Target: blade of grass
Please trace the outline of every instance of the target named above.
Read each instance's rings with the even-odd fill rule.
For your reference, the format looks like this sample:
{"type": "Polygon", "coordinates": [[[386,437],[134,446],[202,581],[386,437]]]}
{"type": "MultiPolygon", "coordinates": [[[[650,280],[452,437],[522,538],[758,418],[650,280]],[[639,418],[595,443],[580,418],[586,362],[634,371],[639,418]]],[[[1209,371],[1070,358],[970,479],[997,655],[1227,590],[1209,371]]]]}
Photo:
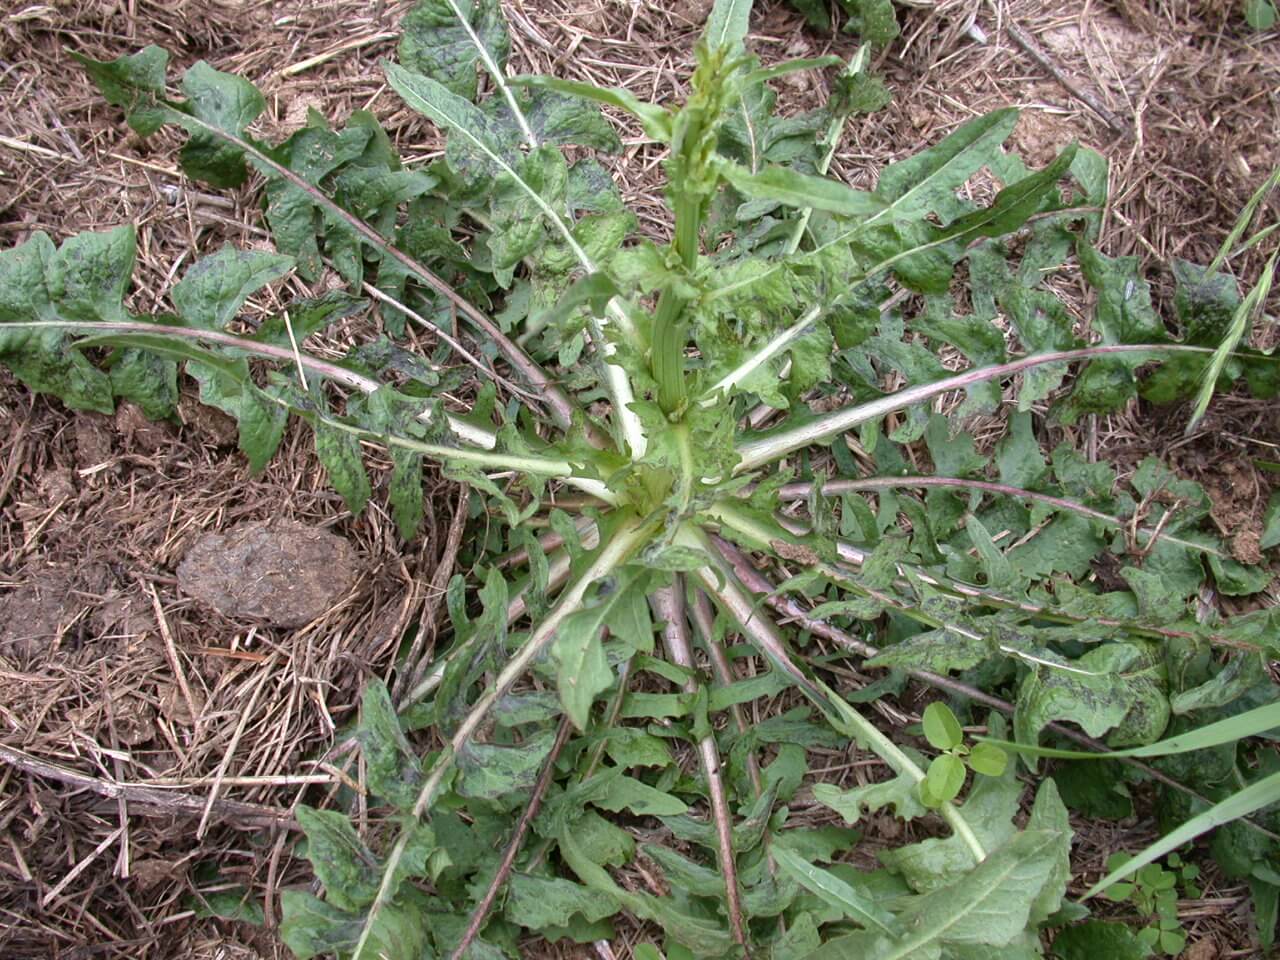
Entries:
{"type": "Polygon", "coordinates": [[[1015,744],[984,737],[977,738],[1006,748],[1041,757],[1079,760],[1095,759],[1147,758],[1180,754],[1213,747],[1280,729],[1280,702],[1276,702],[1212,723],[1145,746],[1095,753],[1046,748],[1025,744],[1015,744]]]}
{"type": "Polygon", "coordinates": [[[1141,851],[1121,866],[1109,873],[1085,892],[1081,899],[1086,900],[1103,892],[1115,883],[1214,828],[1241,818],[1280,801],[1280,771],[1261,779],[1191,819],[1141,851]]]}
{"type": "MultiPolygon", "coordinates": [[[[717,537],[714,542],[749,591],[764,596],[764,601],[781,616],[798,624],[805,630],[830,641],[846,650],[868,659],[878,656],[880,649],[822,619],[811,617],[810,609],[795,599],[780,592],[733,543],[717,537]]],[[[962,681],[923,669],[907,668],[906,673],[925,684],[994,709],[1012,717],[1015,708],[1012,703],[962,681]]],[[[1209,805],[1208,798],[1158,770],[1131,757],[1117,757],[1120,761],[1170,788],[1209,805]]],[[[1071,727],[1051,721],[1046,729],[1098,752],[1109,753],[1110,749],[1105,743],[1071,727]]],[[[1246,818],[1246,826],[1267,837],[1280,841],[1280,836],[1246,818]]]]}
{"type": "Polygon", "coordinates": [[[1205,370],[1192,415],[1185,430],[1187,434],[1193,432],[1203,417],[1216,389],[1218,380],[1228,360],[1248,332],[1253,321],[1263,308],[1273,285],[1277,260],[1280,256],[1280,246],[1268,259],[1258,280],[1235,310],[1231,324],[1219,346],[1214,350],[1212,358],[1205,370]]]}

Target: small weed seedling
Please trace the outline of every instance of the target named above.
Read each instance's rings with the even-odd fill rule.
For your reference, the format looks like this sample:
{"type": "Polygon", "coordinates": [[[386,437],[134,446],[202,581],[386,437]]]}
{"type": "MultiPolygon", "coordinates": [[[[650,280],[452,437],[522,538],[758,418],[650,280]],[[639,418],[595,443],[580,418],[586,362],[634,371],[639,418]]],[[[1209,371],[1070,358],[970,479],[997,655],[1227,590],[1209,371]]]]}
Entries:
{"type": "MultiPolygon", "coordinates": [[[[1184,896],[1199,897],[1201,892],[1195,882],[1199,876],[1199,868],[1192,864],[1184,864],[1177,853],[1171,853],[1166,859],[1166,868],[1151,862],[1137,870],[1130,881],[1114,884],[1104,894],[1112,900],[1131,902],[1141,916],[1150,922],[1137,933],[1137,939],[1145,946],[1169,956],[1178,956],[1185,946],[1187,938],[1177,915],[1177,903],[1180,885],[1184,896]]],[[[1123,868],[1132,858],[1129,854],[1118,852],[1107,859],[1108,872],[1123,868]]]]}
{"type": "Polygon", "coordinates": [[[966,768],[984,776],[997,777],[1004,775],[1008,762],[1008,756],[1003,749],[991,743],[981,742],[969,748],[963,741],[963,730],[957,718],[945,703],[935,702],[927,707],[923,715],[923,731],[930,745],[943,752],[929,763],[925,777],[918,786],[921,801],[925,806],[936,809],[953,800],[962,791],[966,776],[966,768]]]}

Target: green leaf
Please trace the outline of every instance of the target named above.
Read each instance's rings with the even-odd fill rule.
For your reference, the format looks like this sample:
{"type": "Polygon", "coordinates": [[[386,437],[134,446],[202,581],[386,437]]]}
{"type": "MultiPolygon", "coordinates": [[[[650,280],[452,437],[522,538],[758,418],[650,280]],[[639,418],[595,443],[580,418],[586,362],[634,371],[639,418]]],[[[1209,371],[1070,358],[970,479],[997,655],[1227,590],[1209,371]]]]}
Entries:
{"type": "Polygon", "coordinates": [[[16,247],[0,251],[0,323],[27,322],[39,319],[52,319],[54,315],[47,275],[56,256],[56,250],[48,235],[37,231],[28,241],[16,247]]]}
{"type": "Polygon", "coordinates": [[[1013,232],[1047,204],[1058,205],[1056,183],[1068,172],[1076,154],[1076,146],[1072,145],[1065,150],[1048,166],[1002,189],[989,206],[959,218],[943,229],[942,238],[961,239],[967,242],[979,237],[998,237],[1013,232]]]}
{"type": "Polygon", "coordinates": [[[495,271],[509,270],[546,244],[546,230],[540,206],[535,197],[542,198],[557,204],[563,201],[567,184],[568,170],[564,157],[556,147],[545,146],[528,154],[520,165],[519,182],[501,181],[495,193],[494,209],[498,214],[491,226],[487,241],[495,271]]]}
{"type": "Polygon", "coordinates": [[[906,819],[910,819],[921,816],[926,812],[917,793],[917,780],[905,775],[898,775],[888,780],[844,791],[830,784],[814,784],[813,795],[816,801],[835,810],[850,824],[858,822],[865,813],[873,813],[885,807],[892,806],[896,816],[906,819]]]}
{"type": "Polygon", "coordinates": [[[912,667],[930,670],[941,673],[972,668],[993,656],[998,649],[984,633],[966,628],[961,621],[936,630],[929,630],[915,635],[902,642],[883,649],[873,658],[868,659],[868,665],[880,667],[912,667]]]}
{"type": "MultiPolygon", "coordinates": [[[[313,196],[266,164],[254,162],[267,180],[267,218],[278,251],[296,258],[299,274],[310,281],[318,280],[323,266],[317,234],[327,232],[330,243],[329,253],[349,282],[355,265],[348,262],[354,235],[346,224],[341,223],[329,212],[322,212],[313,196]]],[[[315,118],[272,151],[272,156],[305,182],[317,187],[337,171],[353,169],[348,165],[359,162],[383,134],[370,115],[357,110],[344,130],[330,131],[321,116],[315,118]]]]}
{"type": "Polygon", "coordinates": [[[817,923],[810,912],[802,912],[788,925],[786,932],[772,944],[771,960],[804,960],[821,946],[822,940],[817,923]]]}
{"type": "MultiPolygon", "coordinates": [[[[760,847],[766,835],[780,790],[779,781],[766,779],[764,790],[751,806],[745,817],[734,824],[732,846],[739,856],[760,847]]],[[[719,844],[718,835],[714,824],[689,816],[664,817],[664,824],[677,839],[698,844],[708,849],[717,849],[719,844]]],[[[804,751],[798,751],[802,758],[804,751]]]]}
{"type": "Polygon", "coordinates": [[[363,749],[369,789],[372,794],[385,799],[402,812],[411,812],[416,802],[423,777],[421,764],[405,736],[385,686],[381,681],[373,680],[366,685],[361,702],[361,722],[357,734],[363,749]]]}
{"type": "Polygon", "coordinates": [[[995,544],[989,532],[976,515],[970,514],[965,520],[965,529],[977,555],[988,588],[1005,595],[1018,594],[1020,587],[1025,587],[1014,572],[1011,563],[995,544]]]}
{"type": "MultiPolygon", "coordinates": [[[[412,540],[423,518],[422,455],[414,450],[399,445],[388,445],[388,451],[393,465],[388,492],[388,497],[399,533],[404,540],[412,540]]],[[[365,427],[387,436],[413,436],[422,426],[418,418],[422,402],[398,393],[390,387],[382,387],[355,404],[354,414],[366,416],[365,427]]],[[[353,412],[353,400],[348,400],[348,414],[353,412]]]]}
{"type": "Polygon", "coordinates": [[[372,903],[379,889],[381,873],[377,859],[356,833],[346,815],[337,811],[315,809],[299,803],[294,814],[307,837],[306,855],[317,877],[325,887],[329,901],[340,909],[356,911],[372,903]]]}
{"type": "Polygon", "coordinates": [[[718,173],[744,196],[752,199],[776,201],[797,208],[812,208],[851,217],[877,214],[885,209],[885,205],[872,193],[852,189],[837,181],[801,173],[778,166],[769,166],[755,173],[726,160],[717,166],[718,173]]]}
{"type": "Polygon", "coordinates": [[[960,745],[963,740],[963,731],[959,722],[949,707],[941,701],[935,701],[927,706],[922,717],[924,735],[932,747],[940,751],[950,750],[960,745]]]}
{"type": "Polygon", "coordinates": [[[1053,864],[1047,879],[1032,904],[1028,924],[1032,928],[1037,928],[1061,909],[1071,875],[1070,855],[1073,834],[1067,810],[1060,797],[1055,782],[1050,779],[1044,781],[1039,788],[1026,826],[1027,830],[1039,830],[1053,833],[1057,838],[1046,854],[1053,864]]]}
{"type": "MultiPolygon", "coordinates": [[[[616,131],[600,111],[573,97],[548,90],[535,92],[529,100],[521,105],[530,127],[542,145],[581,146],[607,153],[617,153],[622,145],[616,131]]],[[[569,205],[574,211],[623,213],[621,202],[612,203],[612,194],[589,197],[574,197],[569,205]]],[[[600,170],[593,160],[578,161],[586,170],[600,170]]]]}
{"type": "Polygon", "coordinates": [[[603,817],[594,810],[583,809],[572,825],[576,841],[593,862],[615,866],[621,866],[631,861],[635,852],[635,840],[629,832],[603,817]]]}
{"type": "Polygon", "coordinates": [[[1280,14],[1273,0],[1245,0],[1245,18],[1250,27],[1259,31],[1264,31],[1272,29],[1280,19],[1280,14]]]}
{"type": "Polygon", "coordinates": [[[620,910],[618,902],[606,892],[593,890],[565,879],[539,877],[513,872],[509,882],[509,891],[504,910],[506,918],[521,927],[531,930],[544,930],[550,927],[563,927],[569,925],[574,915],[579,914],[589,922],[605,919],[620,910]]]}
{"type": "Polygon", "coordinates": [[[153,104],[163,99],[169,53],[153,44],[134,54],[123,56],[111,61],[96,61],[71,50],[70,55],[85,68],[91,79],[108,102],[125,110],[127,123],[140,135],[147,136],[157,131],[166,120],[163,111],[155,108],[153,104]]]}
{"type": "Polygon", "coordinates": [[[743,79],[743,84],[748,86],[776,79],[796,73],[836,66],[841,66],[845,63],[839,56],[826,55],[815,57],[790,59],[770,66],[751,70],[743,79]]]}
{"type": "Polygon", "coordinates": [[[1092,560],[1107,546],[1091,520],[1074,513],[1059,513],[1031,539],[1008,550],[1005,555],[1015,572],[1024,579],[1030,580],[1047,577],[1055,573],[1063,573],[1074,579],[1082,577],[1089,571],[1092,560]]]}
{"type": "Polygon", "coordinates": [[[840,0],[841,4],[849,14],[849,18],[844,27],[843,32],[856,34],[865,42],[878,46],[885,46],[899,35],[896,12],[891,0],[840,0]]]}
{"type": "Polygon", "coordinates": [[[1259,545],[1261,549],[1270,549],[1280,545],[1280,490],[1271,494],[1264,516],[1263,529],[1259,545]]]}
{"type": "Polygon", "coordinates": [[[338,909],[301,890],[286,889],[281,892],[282,921],[280,927],[280,937],[298,960],[308,960],[322,954],[336,953],[343,949],[349,951],[355,944],[360,932],[362,917],[338,909]]]}
{"type": "Polygon", "coordinates": [[[899,915],[914,943],[937,939],[951,943],[971,943],[997,946],[1011,942],[1026,927],[1032,906],[1053,872],[1055,860],[1053,853],[1063,840],[1058,831],[1028,830],[1015,836],[967,874],[949,884],[909,902],[899,915]]]}
{"type": "Polygon", "coordinates": [[[638,766],[647,767],[665,767],[674,763],[674,758],[665,741],[653,735],[632,727],[615,727],[609,731],[605,745],[606,752],[618,767],[628,768],[638,766]]]}
{"type": "Polygon", "coordinates": [[[517,792],[528,792],[532,789],[555,740],[554,731],[547,731],[517,746],[501,746],[493,744],[468,743],[458,754],[457,763],[460,776],[454,788],[461,797],[495,799],[517,792]]]}
{"type": "MultiPolygon", "coordinates": [[[[183,92],[188,98],[186,109],[199,120],[236,137],[242,137],[246,127],[265,110],[265,100],[255,86],[243,78],[216,70],[203,61],[199,61],[186,71],[182,83],[183,92]]],[[[244,182],[247,172],[242,150],[194,124],[186,123],[191,136],[181,153],[182,167],[189,175],[218,187],[235,187],[244,182]]]]}
{"type": "Polygon", "coordinates": [[[29,241],[13,249],[0,251],[0,361],[32,390],[53,394],[73,409],[86,409],[106,413],[113,412],[112,387],[108,377],[91,364],[71,343],[62,329],[6,329],[3,324],[55,319],[55,308],[49,297],[54,294],[46,280],[57,254],[47,234],[37,232],[29,241]]]}
{"type": "Polygon", "coordinates": [[[321,421],[313,423],[315,448],[317,456],[327,473],[331,484],[343,498],[348,509],[355,517],[360,515],[371,494],[371,486],[363,464],[359,442],[355,435],[321,421]]]}
{"type": "Polygon", "coordinates": [[[846,918],[891,935],[896,934],[900,928],[893,916],[881,907],[873,900],[834,874],[810,863],[784,845],[775,845],[771,851],[771,855],[784,872],[791,876],[806,889],[842,912],[846,918]]]}
{"type": "Polygon", "coordinates": [[[875,220],[909,221],[935,211],[940,203],[953,200],[953,193],[984,165],[996,156],[1000,145],[1012,132],[1018,118],[1018,111],[1010,108],[995,111],[966,123],[935,146],[890,165],[881,172],[874,194],[887,203],[886,211],[875,220]]]}
{"type": "Polygon", "coordinates": [[[1031,415],[1025,412],[1011,414],[1009,421],[1009,430],[998,446],[995,459],[999,470],[999,483],[1025,489],[1037,489],[1047,474],[1047,466],[1038,441],[1034,433],[1031,415]]]}
{"type": "Polygon", "coordinates": [[[637,917],[657,923],[678,943],[702,956],[721,956],[729,949],[731,941],[727,932],[718,922],[685,913],[678,909],[669,898],[660,898],[647,894],[630,892],[618,886],[607,872],[589,859],[573,837],[571,831],[560,837],[560,851],[568,865],[589,888],[611,896],[637,917]]]}
{"type": "Polygon", "coordinates": [[[499,69],[504,68],[511,47],[499,0],[419,0],[401,20],[398,57],[407,68],[434,79],[456,95],[474,101],[477,94],[477,62],[481,56],[476,40],[483,46],[483,50],[499,69]]]}
{"type": "Polygon", "coordinates": [[[741,50],[748,32],[753,0],[715,0],[707,20],[702,39],[710,50],[714,51],[721,47],[728,47],[731,54],[735,54],[741,50]]]}
{"type": "Polygon", "coordinates": [[[225,370],[204,362],[188,361],[186,371],[200,384],[200,401],[222,411],[235,419],[238,427],[238,448],[247,456],[252,472],[261,472],[279,447],[288,418],[288,409],[273,400],[271,394],[255,386],[249,376],[247,363],[242,360],[235,363],[237,375],[229,375],[225,370]]]}
{"type": "MultiPolygon", "coordinates": [[[[883,851],[881,857],[885,866],[898,873],[916,891],[926,893],[956,881],[976,865],[974,854],[962,837],[952,834],[945,837],[930,838],[892,850],[883,851]]],[[[994,850],[1007,842],[1014,833],[1013,821],[1019,810],[1022,788],[1010,767],[1002,777],[984,777],[976,779],[960,809],[961,817],[968,823],[985,850],[994,850]]],[[[998,720],[993,726],[1004,729],[998,720]]]]}
{"type": "Polygon", "coordinates": [[[1140,942],[1129,927],[1122,923],[1090,920],[1080,925],[1066,928],[1060,932],[1053,942],[1054,953],[1061,960],[1097,960],[1104,957],[1108,960],[1141,960],[1151,955],[1150,948],[1140,942]]]}
{"type": "Polygon", "coordinates": [[[606,792],[593,800],[594,804],[603,809],[616,812],[626,809],[638,816],[671,816],[683,814],[688,810],[688,806],[678,798],[632,777],[618,776],[608,780],[606,792]]]}
{"type": "Polygon", "coordinates": [[[1181,954],[1187,940],[1186,934],[1180,930],[1161,930],[1159,937],[1159,943],[1162,950],[1167,956],[1176,956],[1181,954]]]}
{"type": "Polygon", "coordinates": [[[1271,582],[1273,578],[1271,571],[1266,566],[1247,566],[1227,557],[1210,554],[1207,558],[1217,586],[1221,593],[1231,596],[1248,596],[1264,590],[1271,582]]]}
{"type": "MultiPolygon", "coordinates": [[[[1152,306],[1149,285],[1140,275],[1138,257],[1109,258],[1099,253],[1089,244],[1080,239],[1076,246],[1085,278],[1099,294],[1092,324],[1100,334],[1102,343],[1156,343],[1168,340],[1163,324],[1152,306]]],[[[1136,387],[1134,371],[1143,361],[1139,357],[1108,357],[1091,362],[1080,374],[1060,413],[1065,422],[1073,422],[1081,413],[1101,413],[1116,409],[1135,393],[1136,387]]]]}
{"type": "Polygon", "coordinates": [[[1003,776],[1008,764],[1008,756],[1001,748],[989,743],[978,743],[972,750],[968,758],[968,764],[975,772],[985,776],[998,777],[1003,776]]]}
{"type": "Polygon", "coordinates": [[[939,414],[931,414],[923,436],[938,475],[959,478],[979,474],[986,465],[986,458],[977,453],[973,437],[961,430],[952,435],[952,421],[939,414]]]}
{"type": "Polygon", "coordinates": [[[1216,347],[1227,334],[1241,299],[1236,279],[1222,272],[1209,276],[1205,267],[1175,257],[1170,266],[1176,282],[1174,301],[1176,315],[1185,332],[1185,343],[1216,347]]]}
{"type": "MultiPolygon", "coordinates": [[[[720,153],[742,163],[750,173],[758,173],[769,163],[805,170],[816,169],[821,159],[817,141],[823,120],[818,112],[794,116],[780,116],[776,110],[777,93],[760,78],[753,82],[745,81],[738,104],[728,112],[720,129],[717,147],[720,153]]],[[[767,205],[768,201],[763,201],[755,206],[767,205]]]]}
{"type": "Polygon", "coordinates": [[[1018,741],[1035,746],[1041,729],[1051,721],[1070,721],[1076,723],[1092,736],[1097,737],[1119,725],[1135,710],[1142,716],[1149,714],[1159,726],[1150,737],[1151,729],[1143,729],[1144,742],[1151,742],[1162,732],[1168,716],[1168,704],[1159,681],[1159,666],[1150,652],[1135,644],[1109,644],[1087,652],[1074,663],[1040,664],[1024,680],[1018,696],[1014,727],[1018,741]]]}
{"type": "Polygon", "coordinates": [[[261,927],[265,922],[265,915],[262,907],[243,886],[235,887],[206,894],[196,894],[185,899],[197,918],[216,918],[246,923],[261,927]]]}
{"type": "Polygon", "coordinates": [[[567,96],[589,100],[616,108],[630,114],[640,121],[645,134],[653,140],[663,143],[669,143],[671,138],[672,113],[661,106],[641,100],[627,90],[617,87],[602,87],[597,85],[542,75],[523,75],[509,79],[510,84],[544,89],[567,96]]]}
{"type": "Polygon", "coordinates": [[[593,597],[584,602],[584,608],[568,616],[557,632],[552,648],[557,664],[557,681],[559,694],[566,713],[579,730],[586,730],[595,697],[613,685],[614,677],[604,653],[601,632],[608,619],[631,602],[630,593],[637,588],[638,580],[633,574],[625,573],[600,583],[593,597]]]}
{"type": "Polygon", "coordinates": [[[910,933],[897,940],[862,932],[833,940],[810,956],[810,960],[906,960],[938,956],[938,945],[980,945],[1003,947],[1020,937],[1027,924],[1032,904],[1047,881],[1053,868],[1052,847],[1059,841],[1055,831],[1031,830],[1021,833],[952,884],[906,901],[898,917],[910,933]]]}
{"type": "Polygon", "coordinates": [[[137,348],[125,347],[114,357],[108,372],[113,395],[136,403],[148,419],[157,420],[171,416],[176,409],[179,397],[177,381],[177,363],[170,358],[137,348]]]}
{"type": "Polygon", "coordinates": [[[479,108],[432,78],[412,72],[397,64],[383,60],[382,65],[391,85],[411,108],[429,118],[440,128],[451,134],[450,141],[452,146],[456,136],[460,144],[484,166],[488,175],[493,176],[501,172],[514,173],[506,158],[499,140],[494,137],[489,120],[479,108]]]}
{"type": "Polygon", "coordinates": [[[136,240],[134,226],[126,225],[104,233],[86,232],[70,237],[61,245],[49,266],[47,280],[50,296],[57,304],[58,313],[67,319],[104,322],[118,322],[128,319],[123,306],[123,298],[132,278],[136,252],[136,240]]]}
{"type": "Polygon", "coordinates": [[[225,330],[249,296],[267,284],[279,279],[293,268],[293,258],[263,251],[239,250],[228,244],[213,255],[199,259],[189,268],[181,281],[172,289],[172,298],[181,315],[192,324],[211,330],[225,330]]]}
{"type": "Polygon", "coordinates": [[[658,844],[646,844],[640,849],[644,855],[658,864],[670,885],[688,895],[697,896],[719,897],[723,895],[725,888],[724,880],[716,870],[658,844]]]}

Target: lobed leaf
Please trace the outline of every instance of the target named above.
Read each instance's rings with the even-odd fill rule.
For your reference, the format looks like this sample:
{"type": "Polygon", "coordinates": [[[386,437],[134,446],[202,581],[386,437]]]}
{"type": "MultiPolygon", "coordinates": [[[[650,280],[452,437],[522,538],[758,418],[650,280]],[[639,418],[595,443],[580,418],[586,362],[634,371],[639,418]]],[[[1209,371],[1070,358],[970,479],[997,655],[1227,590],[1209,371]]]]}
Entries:
{"type": "Polygon", "coordinates": [[[437,81],[453,93],[473,102],[477,94],[477,62],[485,55],[500,69],[504,67],[510,50],[510,42],[499,0],[419,0],[401,20],[401,34],[397,50],[399,59],[407,68],[437,81]]]}

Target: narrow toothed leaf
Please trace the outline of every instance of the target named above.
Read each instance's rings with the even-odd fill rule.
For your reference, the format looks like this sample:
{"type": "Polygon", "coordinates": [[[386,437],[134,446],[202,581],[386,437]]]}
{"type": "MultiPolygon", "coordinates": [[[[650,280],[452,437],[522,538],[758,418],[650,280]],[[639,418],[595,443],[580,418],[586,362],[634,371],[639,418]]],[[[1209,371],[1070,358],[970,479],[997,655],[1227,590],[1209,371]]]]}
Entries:
{"type": "MultiPolygon", "coordinates": [[[[186,107],[197,120],[240,138],[247,128],[265,109],[265,99],[254,85],[241,77],[216,70],[203,61],[198,61],[183,75],[182,88],[187,98],[186,107]]],[[[191,127],[191,137],[183,148],[181,157],[184,170],[190,175],[218,187],[235,187],[244,182],[247,172],[243,149],[197,127],[191,127]]]]}
{"type": "Polygon", "coordinates": [[[283,277],[294,265],[291,257],[259,251],[242,250],[226,245],[216,253],[196,261],[172,291],[173,300],[183,318],[195,325],[217,330],[224,328],[232,321],[249,296],[267,284],[283,277]]]}

